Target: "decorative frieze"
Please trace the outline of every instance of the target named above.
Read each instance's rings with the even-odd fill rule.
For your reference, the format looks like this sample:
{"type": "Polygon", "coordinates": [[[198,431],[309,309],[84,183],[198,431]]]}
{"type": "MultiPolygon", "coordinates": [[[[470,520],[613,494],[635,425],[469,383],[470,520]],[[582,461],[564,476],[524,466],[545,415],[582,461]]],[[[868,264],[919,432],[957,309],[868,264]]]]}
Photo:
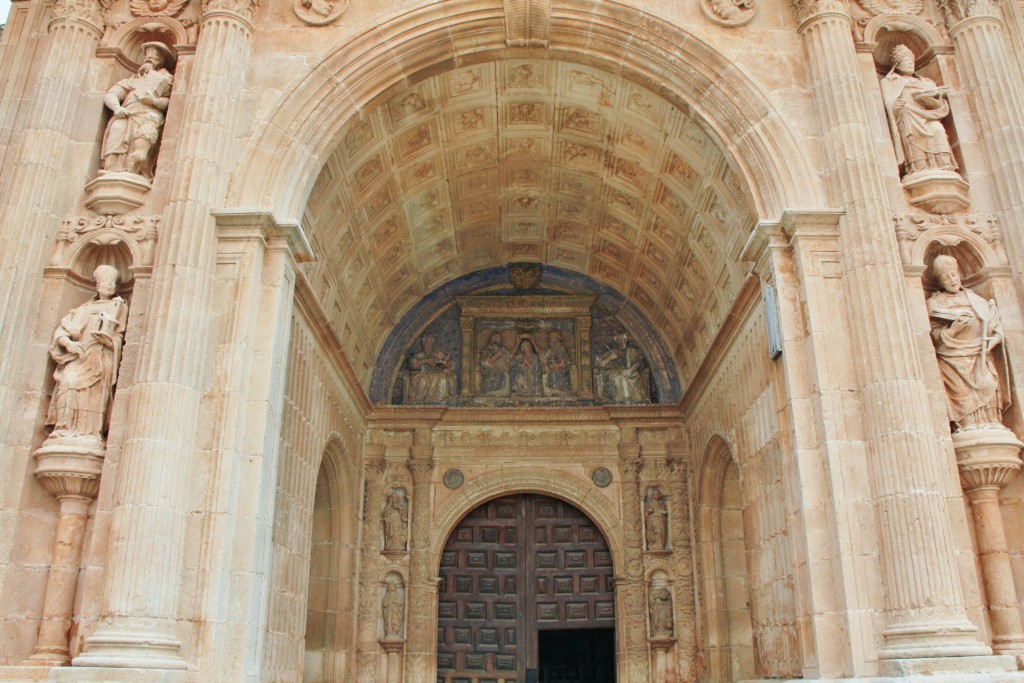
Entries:
{"type": "Polygon", "coordinates": [[[498,447],[507,448],[528,448],[582,446],[616,446],[619,440],[616,432],[608,429],[594,430],[575,429],[541,430],[518,429],[514,430],[499,429],[484,431],[461,431],[442,429],[433,433],[434,446],[442,448],[498,447]]]}

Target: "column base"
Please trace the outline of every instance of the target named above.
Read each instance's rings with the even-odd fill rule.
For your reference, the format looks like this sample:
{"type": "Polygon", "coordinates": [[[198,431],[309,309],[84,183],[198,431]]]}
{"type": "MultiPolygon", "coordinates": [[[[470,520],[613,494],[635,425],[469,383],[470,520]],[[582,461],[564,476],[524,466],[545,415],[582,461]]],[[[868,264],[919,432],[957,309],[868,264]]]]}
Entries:
{"type": "MultiPolygon", "coordinates": [[[[181,644],[178,640],[169,637],[164,633],[124,632],[99,632],[86,639],[87,651],[81,654],[72,661],[73,668],[90,667],[116,669],[161,670],[177,671],[186,669],[188,663],[179,656],[181,644]]],[[[104,680],[92,678],[84,679],[80,680],[104,680]]]]}
{"type": "Polygon", "coordinates": [[[51,667],[41,666],[23,666],[0,666],[0,682],[7,683],[36,683],[48,680],[51,667]]]}
{"type": "MultiPolygon", "coordinates": [[[[987,656],[938,657],[895,659],[886,659],[879,662],[880,674],[902,678],[908,676],[931,676],[937,674],[947,674],[959,676],[966,674],[997,674],[1017,672],[1017,664],[1014,657],[1006,655],[991,655],[987,656]]],[[[1021,674],[1020,680],[1024,680],[1024,674],[1021,674]]]]}

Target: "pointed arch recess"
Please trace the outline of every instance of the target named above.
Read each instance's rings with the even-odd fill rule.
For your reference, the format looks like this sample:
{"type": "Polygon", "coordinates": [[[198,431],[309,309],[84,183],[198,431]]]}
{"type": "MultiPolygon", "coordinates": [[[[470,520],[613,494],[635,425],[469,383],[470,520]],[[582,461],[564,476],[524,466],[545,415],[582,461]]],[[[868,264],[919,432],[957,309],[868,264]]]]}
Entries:
{"type": "MultiPolygon", "coordinates": [[[[438,71],[497,58],[508,53],[503,6],[482,7],[472,0],[454,0],[413,10],[347,41],[304,77],[283,97],[281,106],[253,135],[231,186],[228,205],[266,208],[281,217],[298,220],[320,169],[338,144],[343,126],[388,87],[403,81],[412,84],[438,71]]],[[[778,220],[785,208],[825,206],[821,187],[796,137],[759,87],[716,50],[684,30],[652,15],[610,1],[581,7],[560,7],[552,9],[550,46],[546,53],[557,59],[585,63],[641,83],[685,111],[697,114],[744,178],[760,220],[778,220]]]]}

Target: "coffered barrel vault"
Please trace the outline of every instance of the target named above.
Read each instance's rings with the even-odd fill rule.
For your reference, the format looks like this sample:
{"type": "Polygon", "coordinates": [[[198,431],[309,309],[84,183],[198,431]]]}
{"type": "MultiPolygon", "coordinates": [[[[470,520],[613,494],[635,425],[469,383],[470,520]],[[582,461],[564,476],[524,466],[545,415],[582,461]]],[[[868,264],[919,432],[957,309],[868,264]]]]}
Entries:
{"type": "Polygon", "coordinates": [[[729,683],[747,680],[1024,682],[1024,478],[1024,327],[1020,220],[1024,17],[1013,4],[958,0],[603,0],[16,0],[0,41],[0,607],[0,683],[434,683],[548,682],[729,683]]]}

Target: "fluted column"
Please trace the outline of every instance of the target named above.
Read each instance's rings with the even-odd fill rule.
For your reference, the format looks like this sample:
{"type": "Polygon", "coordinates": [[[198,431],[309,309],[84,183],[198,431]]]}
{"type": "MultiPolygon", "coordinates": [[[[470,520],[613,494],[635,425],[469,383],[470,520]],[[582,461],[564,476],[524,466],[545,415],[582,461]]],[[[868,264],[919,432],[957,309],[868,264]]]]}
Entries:
{"type": "Polygon", "coordinates": [[[406,665],[406,679],[412,683],[426,683],[432,680],[435,672],[427,656],[435,649],[437,635],[435,614],[438,588],[436,571],[431,571],[429,552],[431,533],[431,510],[430,506],[433,468],[433,448],[430,442],[430,429],[418,429],[416,435],[416,442],[411,451],[412,457],[409,464],[413,485],[412,500],[408,594],[406,665]]]}
{"type": "Polygon", "coordinates": [[[796,7],[806,55],[808,75],[820,128],[826,187],[831,204],[845,209],[839,236],[840,269],[846,291],[859,380],[868,473],[879,520],[887,624],[880,659],[902,659],[986,655],[992,651],[977,639],[976,629],[966,617],[944,497],[942,458],[927,411],[928,398],[909,318],[906,294],[882,174],[876,160],[877,142],[874,138],[846,5],[838,0],[798,0],[796,7]]]}
{"type": "Polygon", "coordinates": [[[5,257],[0,265],[0,438],[0,447],[12,446],[11,437],[21,439],[22,430],[11,429],[10,418],[20,413],[14,407],[19,395],[18,379],[25,370],[25,350],[33,347],[25,342],[31,337],[42,280],[42,274],[61,216],[73,202],[77,193],[68,191],[69,181],[76,177],[71,163],[72,153],[81,124],[83,105],[90,86],[90,67],[104,26],[99,0],[56,0],[45,49],[20,140],[5,188],[0,186],[0,251],[5,257]]]}
{"type": "Polygon", "coordinates": [[[989,167],[989,179],[998,208],[1002,213],[1005,245],[1019,297],[1024,293],[1024,151],[1024,88],[1009,48],[1007,31],[997,7],[989,0],[970,2],[951,0],[944,4],[945,16],[963,89],[968,98],[989,167]]]}
{"type": "Polygon", "coordinates": [[[152,293],[116,485],[109,560],[103,601],[103,625],[87,639],[87,652],[74,660],[73,665],[184,669],[177,623],[186,517],[186,496],[190,472],[197,465],[196,448],[201,393],[209,381],[213,333],[211,300],[217,242],[215,220],[210,211],[222,204],[236,148],[235,123],[250,52],[252,3],[248,0],[221,0],[204,4],[199,40],[188,81],[194,89],[188,93],[173,165],[169,202],[161,220],[165,230],[155,264],[152,293]]]}

